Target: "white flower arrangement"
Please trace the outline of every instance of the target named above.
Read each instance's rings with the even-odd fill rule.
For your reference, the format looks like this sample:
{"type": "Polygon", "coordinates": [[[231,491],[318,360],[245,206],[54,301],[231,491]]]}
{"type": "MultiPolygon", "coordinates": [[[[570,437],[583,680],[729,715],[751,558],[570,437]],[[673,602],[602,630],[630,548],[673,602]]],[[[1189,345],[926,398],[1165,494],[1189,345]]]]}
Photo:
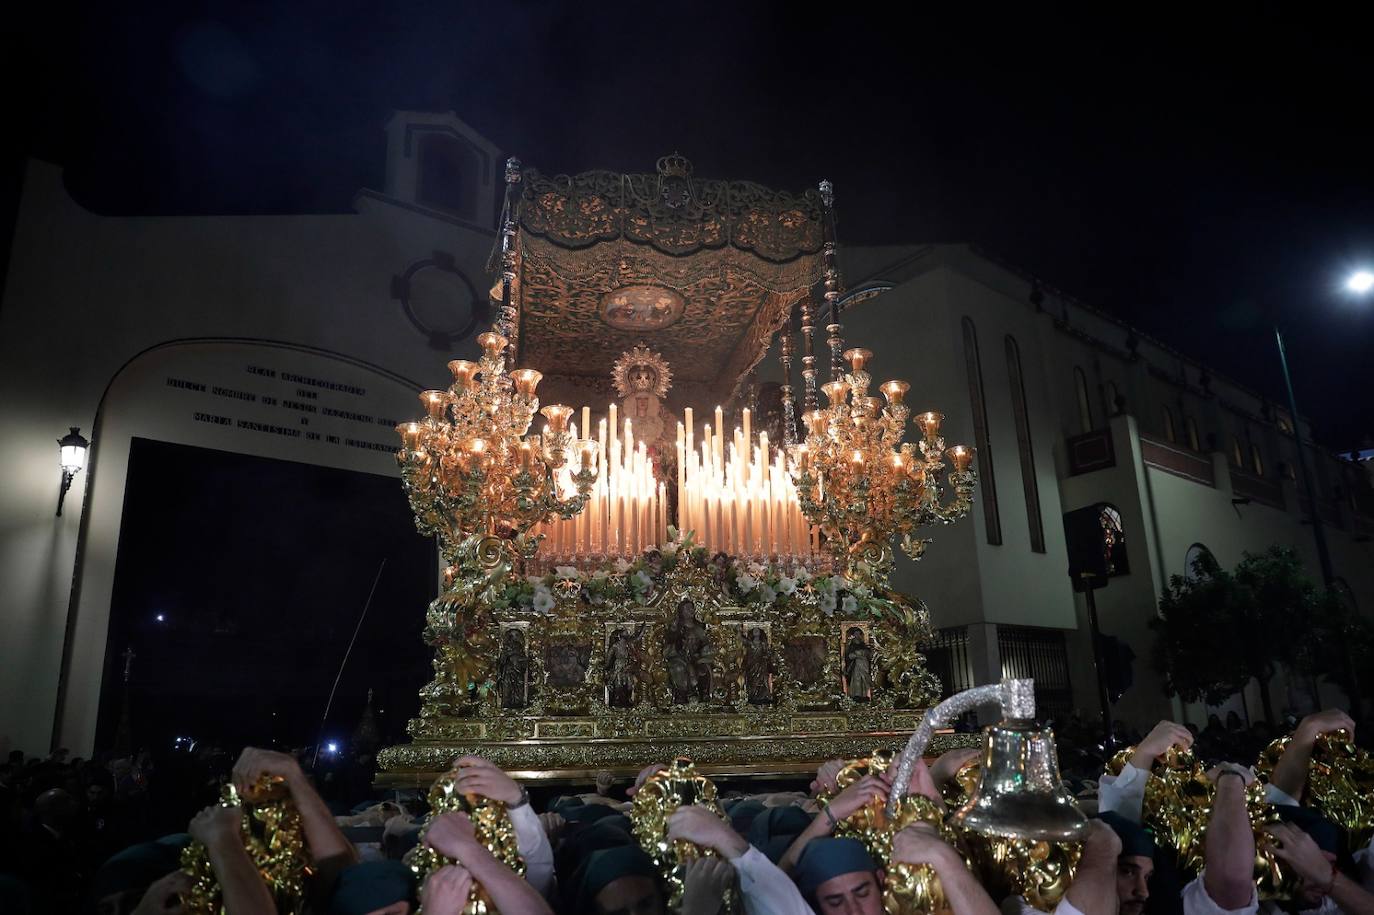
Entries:
{"type": "Polygon", "coordinates": [[[639,569],[630,579],[632,588],[638,596],[642,596],[648,593],[652,590],[653,584],[652,580],[645,570],[639,569]]]}
{"type": "Polygon", "coordinates": [[[555,604],[555,600],[551,591],[546,587],[541,584],[535,586],[532,599],[532,606],[537,612],[547,614],[552,610],[555,604]]]}

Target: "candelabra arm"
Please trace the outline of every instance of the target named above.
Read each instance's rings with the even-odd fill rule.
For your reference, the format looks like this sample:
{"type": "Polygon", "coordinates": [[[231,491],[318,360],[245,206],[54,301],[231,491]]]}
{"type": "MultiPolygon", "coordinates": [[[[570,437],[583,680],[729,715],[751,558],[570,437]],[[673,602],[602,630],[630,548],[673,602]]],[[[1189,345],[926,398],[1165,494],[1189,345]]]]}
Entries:
{"type": "Polygon", "coordinates": [[[1007,719],[1033,719],[1035,714],[1035,702],[1032,678],[1022,679],[1005,679],[999,683],[974,687],[951,696],[927,712],[905,747],[899,758],[887,804],[887,813],[890,818],[895,817],[903,797],[907,795],[912,771],[917,760],[923,756],[935,729],[947,725],[957,717],[984,704],[997,703],[1007,719]]]}

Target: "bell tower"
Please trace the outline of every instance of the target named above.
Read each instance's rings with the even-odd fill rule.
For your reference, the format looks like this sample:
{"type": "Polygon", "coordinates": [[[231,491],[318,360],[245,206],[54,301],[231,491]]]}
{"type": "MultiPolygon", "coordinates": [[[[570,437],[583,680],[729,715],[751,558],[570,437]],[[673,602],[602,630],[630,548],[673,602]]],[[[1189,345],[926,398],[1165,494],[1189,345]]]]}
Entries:
{"type": "Polygon", "coordinates": [[[388,137],[385,194],[392,198],[444,213],[472,226],[490,230],[495,226],[501,181],[499,149],[452,113],[396,111],[386,127],[388,137]]]}

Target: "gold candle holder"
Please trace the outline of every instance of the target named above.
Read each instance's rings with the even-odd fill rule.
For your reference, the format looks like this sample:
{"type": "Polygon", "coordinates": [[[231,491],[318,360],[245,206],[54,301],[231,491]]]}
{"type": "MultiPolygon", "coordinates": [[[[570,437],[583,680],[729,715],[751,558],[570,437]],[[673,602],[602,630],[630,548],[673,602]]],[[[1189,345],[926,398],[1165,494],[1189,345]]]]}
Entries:
{"type": "Polygon", "coordinates": [[[862,397],[853,397],[851,406],[853,413],[859,417],[871,417],[876,414],[879,405],[876,397],[864,396],[862,397]]]}
{"type": "Polygon", "coordinates": [[[597,461],[599,453],[597,441],[592,439],[585,439],[580,442],[581,470],[595,473],[597,466],[597,461]]]}
{"type": "Polygon", "coordinates": [[[823,391],[829,399],[830,405],[832,407],[842,404],[850,386],[845,382],[836,380],[829,382],[822,386],[823,391]]]}
{"type": "Polygon", "coordinates": [[[477,337],[477,343],[483,350],[486,358],[496,358],[501,356],[509,342],[505,336],[491,331],[487,331],[477,337]]]}
{"type": "Polygon", "coordinates": [[[446,363],[453,377],[456,385],[461,389],[467,389],[473,382],[480,369],[478,364],[468,360],[453,360],[446,363]]]}
{"type": "Polygon", "coordinates": [[[517,454],[518,457],[519,467],[522,472],[529,472],[531,468],[533,456],[533,449],[531,445],[528,441],[522,441],[519,446],[517,454]]]}
{"type": "Polygon", "coordinates": [[[888,404],[894,406],[903,404],[905,395],[910,389],[910,383],[896,379],[885,382],[880,388],[887,400],[888,404]]]}
{"type": "Polygon", "coordinates": [[[816,436],[823,436],[825,432],[826,416],[824,412],[820,410],[812,410],[805,413],[802,418],[810,434],[816,436]]]}
{"type": "Polygon", "coordinates": [[[957,472],[966,473],[974,460],[974,449],[963,445],[956,445],[948,449],[946,453],[957,472]]]}
{"type": "Polygon", "coordinates": [[[427,390],[420,393],[419,397],[425,408],[428,417],[436,421],[442,421],[449,401],[449,396],[447,392],[435,390],[427,390]]]}
{"type": "Polygon", "coordinates": [[[415,452],[419,450],[424,428],[420,423],[412,422],[399,423],[395,428],[402,440],[404,449],[408,452],[415,452]]]}
{"type": "Polygon", "coordinates": [[[557,436],[566,432],[568,420],[573,413],[573,408],[560,404],[550,404],[539,411],[547,420],[550,434],[557,436]]]}
{"type": "Polygon", "coordinates": [[[511,374],[518,395],[527,400],[532,399],[535,395],[537,386],[542,379],[542,373],[532,369],[519,369],[511,374]]]}
{"type": "Polygon", "coordinates": [[[939,435],[942,422],[944,418],[942,414],[934,411],[927,411],[916,416],[915,421],[921,429],[926,441],[934,441],[939,435]]]}
{"type": "Polygon", "coordinates": [[[851,371],[856,374],[863,371],[867,362],[873,358],[873,354],[870,350],[862,348],[851,348],[843,353],[843,359],[849,362],[851,366],[851,371]]]}

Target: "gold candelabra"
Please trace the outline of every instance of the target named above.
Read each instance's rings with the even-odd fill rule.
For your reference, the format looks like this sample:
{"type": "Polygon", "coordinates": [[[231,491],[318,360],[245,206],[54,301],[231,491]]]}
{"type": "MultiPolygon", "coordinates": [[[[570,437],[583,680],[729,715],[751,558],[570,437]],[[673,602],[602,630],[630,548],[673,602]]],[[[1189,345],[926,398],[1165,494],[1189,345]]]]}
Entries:
{"type": "Polygon", "coordinates": [[[488,331],[476,339],[483,352],[479,363],[456,359],[447,364],[455,380],[448,390],[426,390],[419,395],[427,414],[423,420],[397,425],[404,446],[397,454],[404,485],[420,533],[439,536],[446,561],[453,563],[458,546],[471,535],[491,537],[510,543],[520,558],[532,558],[543,535],[527,536],[532,526],[558,518],[569,519],[582,510],[597,476],[599,450],[595,439],[577,439],[569,425],[572,409],[559,403],[539,408],[536,388],[543,375],[532,369],[506,370],[507,337],[488,331]],[[547,420],[543,435],[527,433],[537,411],[547,420]]]}
{"type": "Polygon", "coordinates": [[[886,404],[868,393],[872,380],[866,366],[874,356],[870,350],[853,348],[842,354],[851,370],[821,387],[830,404],[802,415],[808,431],[805,441],[794,448],[792,471],[804,515],[824,533],[835,556],[836,568],[845,568],[851,581],[884,582],[892,562],[891,539],[899,536],[904,553],[919,560],[928,542],[913,535],[925,525],[950,523],[963,517],[971,506],[976,475],[971,469],[975,450],[961,444],[946,449],[940,430],[942,415],[933,411],[918,414],[913,418],[922,435],[917,443],[902,442],[911,414],[904,401],[911,385],[898,379],[880,385],[886,404]],[[946,477],[954,498],[944,501],[941,481],[946,456],[952,466],[946,477]]]}

